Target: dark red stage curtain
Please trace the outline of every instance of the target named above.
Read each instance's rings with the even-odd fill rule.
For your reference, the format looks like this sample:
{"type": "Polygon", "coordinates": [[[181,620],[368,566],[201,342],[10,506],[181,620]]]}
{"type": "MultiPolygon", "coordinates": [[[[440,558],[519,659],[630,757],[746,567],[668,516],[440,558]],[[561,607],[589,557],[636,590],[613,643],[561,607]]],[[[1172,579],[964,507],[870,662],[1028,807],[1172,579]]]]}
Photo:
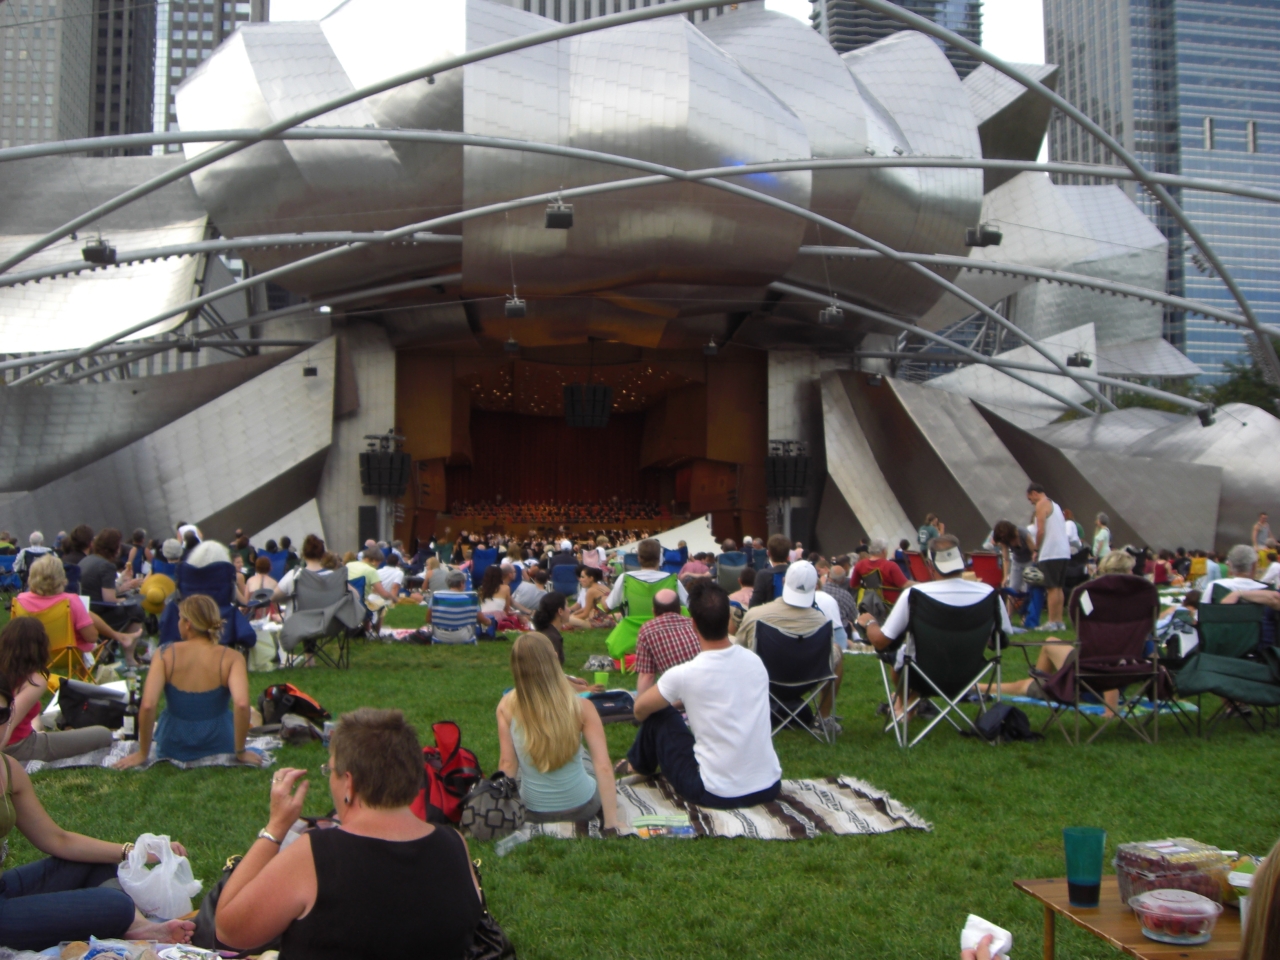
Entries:
{"type": "Polygon", "coordinates": [[[615,496],[621,499],[646,499],[646,485],[639,469],[645,413],[614,414],[604,429],[569,428],[563,419],[472,410],[471,416],[472,466],[448,469],[448,501],[494,502],[499,494],[508,502],[552,501],[561,503],[606,501],[615,496]]]}

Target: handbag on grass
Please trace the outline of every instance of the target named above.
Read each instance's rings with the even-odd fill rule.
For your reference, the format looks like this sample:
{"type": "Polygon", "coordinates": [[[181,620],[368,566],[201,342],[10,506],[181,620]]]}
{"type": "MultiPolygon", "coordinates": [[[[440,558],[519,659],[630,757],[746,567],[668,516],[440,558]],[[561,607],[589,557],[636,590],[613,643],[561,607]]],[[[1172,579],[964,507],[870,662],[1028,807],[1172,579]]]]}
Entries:
{"type": "Polygon", "coordinates": [[[525,821],[525,807],[520,797],[518,782],[501,771],[497,771],[490,777],[479,780],[465,797],[459,823],[473,837],[479,840],[490,840],[499,839],[519,829],[525,821]]]}
{"type": "Polygon", "coordinates": [[[472,862],[479,887],[482,906],[482,915],[476,926],[473,941],[466,955],[466,960],[516,960],[517,956],[513,945],[500,926],[489,911],[480,872],[481,861],[478,859],[472,862]]]}

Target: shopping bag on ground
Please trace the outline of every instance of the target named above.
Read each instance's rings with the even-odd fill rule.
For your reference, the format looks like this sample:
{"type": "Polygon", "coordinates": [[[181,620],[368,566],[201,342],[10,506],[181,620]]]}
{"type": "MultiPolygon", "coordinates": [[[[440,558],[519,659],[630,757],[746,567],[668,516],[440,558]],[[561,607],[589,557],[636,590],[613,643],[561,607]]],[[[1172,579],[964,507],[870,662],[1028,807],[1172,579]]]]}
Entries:
{"type": "Polygon", "coordinates": [[[175,853],[170,846],[170,837],[147,834],[139,836],[128,858],[118,867],[118,880],[124,892],[129,895],[139,910],[147,916],[166,920],[180,918],[190,913],[193,909],[191,897],[200,891],[201,883],[195,879],[188,859],[175,853]],[[148,866],[148,860],[152,855],[158,859],[156,863],[148,866]]]}

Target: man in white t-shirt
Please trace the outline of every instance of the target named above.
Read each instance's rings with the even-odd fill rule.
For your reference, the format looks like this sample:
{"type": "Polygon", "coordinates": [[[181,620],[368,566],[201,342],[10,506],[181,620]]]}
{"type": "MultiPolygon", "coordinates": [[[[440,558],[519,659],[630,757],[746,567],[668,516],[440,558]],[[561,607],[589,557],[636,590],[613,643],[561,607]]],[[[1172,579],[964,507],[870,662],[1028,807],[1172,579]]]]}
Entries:
{"type": "Polygon", "coordinates": [[[377,571],[382,586],[393,599],[398,598],[404,582],[404,572],[400,565],[400,559],[395,553],[391,553],[386,559],[385,565],[377,571]]]}
{"type": "MultiPolygon", "coordinates": [[[[907,634],[910,611],[910,596],[913,591],[919,591],[944,604],[955,607],[967,607],[990,595],[993,588],[982,581],[962,579],[965,562],[956,536],[944,534],[929,542],[929,563],[942,579],[914,584],[904,590],[883,624],[878,624],[870,614],[861,614],[856,624],[865,631],[868,642],[884,655],[893,654],[895,685],[905,657],[913,652],[913,642],[907,634]]],[[[1002,627],[1007,635],[1012,628],[1006,607],[1002,602],[999,606],[1002,627]]]]}
{"type": "Polygon", "coordinates": [[[631,771],[650,776],[660,770],[677,793],[690,803],[727,810],[774,801],[780,791],[782,770],[772,744],[767,670],[755,652],[728,640],[729,596],[713,581],[701,580],[690,593],[688,606],[702,651],[693,659],[669,668],[636,700],[634,714],[642,723],[626,759],[631,771]],[[688,717],[688,724],[673,704],[681,704],[688,717]]]}

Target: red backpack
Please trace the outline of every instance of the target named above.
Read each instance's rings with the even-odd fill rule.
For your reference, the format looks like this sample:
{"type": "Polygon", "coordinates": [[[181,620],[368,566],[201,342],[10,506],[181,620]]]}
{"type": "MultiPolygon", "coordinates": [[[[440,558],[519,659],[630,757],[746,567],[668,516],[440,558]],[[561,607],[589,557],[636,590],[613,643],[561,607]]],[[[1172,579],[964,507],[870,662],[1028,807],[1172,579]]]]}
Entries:
{"type": "Polygon", "coordinates": [[[476,755],[471,751],[461,747],[461,735],[459,726],[451,720],[434,723],[432,729],[436,746],[423,747],[424,781],[418,796],[411,805],[412,813],[426,822],[458,824],[461,814],[463,800],[474,785],[483,777],[476,755]]]}

